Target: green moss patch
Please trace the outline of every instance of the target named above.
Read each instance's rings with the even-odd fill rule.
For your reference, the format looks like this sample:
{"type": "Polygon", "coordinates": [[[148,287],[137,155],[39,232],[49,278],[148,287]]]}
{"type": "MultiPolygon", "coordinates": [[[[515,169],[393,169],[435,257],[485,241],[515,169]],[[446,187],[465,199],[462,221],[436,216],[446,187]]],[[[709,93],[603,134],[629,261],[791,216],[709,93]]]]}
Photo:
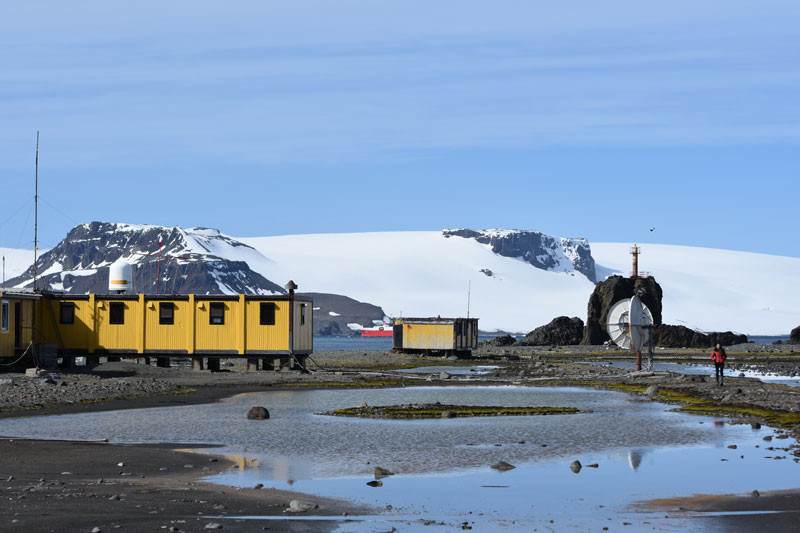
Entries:
{"type": "Polygon", "coordinates": [[[417,404],[386,406],[362,406],[335,410],[318,414],[334,416],[393,419],[422,419],[468,417],[553,415],[562,414],[575,414],[580,412],[577,408],[569,407],[526,407],[482,406],[446,405],[438,404],[417,404]]]}

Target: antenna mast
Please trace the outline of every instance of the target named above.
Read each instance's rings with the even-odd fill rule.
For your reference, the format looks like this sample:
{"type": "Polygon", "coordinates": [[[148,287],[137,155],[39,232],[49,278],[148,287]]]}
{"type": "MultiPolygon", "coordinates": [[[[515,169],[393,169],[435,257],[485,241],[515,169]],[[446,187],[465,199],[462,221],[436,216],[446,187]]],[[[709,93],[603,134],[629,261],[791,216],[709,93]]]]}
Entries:
{"type": "Polygon", "coordinates": [[[38,243],[38,162],[39,140],[39,132],[37,129],[36,144],[35,169],[35,194],[34,198],[35,204],[34,235],[34,251],[33,274],[33,290],[36,291],[37,266],[36,265],[37,261],[38,243]]]}
{"type": "Polygon", "coordinates": [[[469,318],[470,314],[470,310],[471,290],[471,280],[469,280],[468,285],[468,293],[467,312],[467,317],[465,318],[469,318]]]}

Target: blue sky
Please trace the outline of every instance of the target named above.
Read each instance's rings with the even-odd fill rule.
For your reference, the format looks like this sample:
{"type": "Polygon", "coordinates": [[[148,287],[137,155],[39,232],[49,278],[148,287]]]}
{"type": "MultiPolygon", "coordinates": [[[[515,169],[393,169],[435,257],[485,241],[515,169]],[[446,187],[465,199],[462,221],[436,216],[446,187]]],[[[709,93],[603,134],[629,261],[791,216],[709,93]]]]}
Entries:
{"type": "Polygon", "coordinates": [[[40,129],[40,234],[43,247],[56,244],[74,224],[94,220],[215,227],[235,237],[300,233],[506,227],[534,229],[594,241],[633,241],[717,247],[799,257],[797,200],[800,196],[800,3],[790,0],[646,3],[642,1],[361,1],[265,2],[17,2],[5,7],[0,23],[0,213],[7,247],[32,246],[34,132],[40,129]]]}

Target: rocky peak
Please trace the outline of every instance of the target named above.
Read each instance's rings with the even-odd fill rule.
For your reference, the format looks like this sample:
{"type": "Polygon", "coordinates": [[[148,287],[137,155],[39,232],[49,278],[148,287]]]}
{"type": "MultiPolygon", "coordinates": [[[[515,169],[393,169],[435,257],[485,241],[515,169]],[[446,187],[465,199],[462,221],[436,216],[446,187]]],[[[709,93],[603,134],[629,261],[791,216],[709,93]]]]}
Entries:
{"type": "Polygon", "coordinates": [[[507,257],[519,258],[537,268],[557,272],[568,272],[577,271],[595,283],[595,264],[588,241],[584,239],[555,237],[535,230],[516,230],[494,229],[477,231],[470,229],[447,229],[442,232],[445,237],[459,237],[473,239],[480,243],[489,245],[494,253],[507,257]]]}
{"type": "MultiPolygon", "coordinates": [[[[194,294],[263,294],[284,293],[283,288],[251,270],[245,261],[229,260],[231,249],[242,250],[258,254],[256,250],[221,233],[217,229],[171,227],[100,222],[76,225],[59,244],[38,258],[36,265],[38,277],[37,288],[75,293],[108,293],[108,267],[121,256],[133,265],[134,291],[152,294],[156,292],[156,279],[160,270],[159,293],[194,294]],[[159,237],[161,241],[161,263],[159,268],[159,237]]],[[[8,281],[9,286],[32,287],[33,269],[29,267],[21,276],[8,281]]]]}

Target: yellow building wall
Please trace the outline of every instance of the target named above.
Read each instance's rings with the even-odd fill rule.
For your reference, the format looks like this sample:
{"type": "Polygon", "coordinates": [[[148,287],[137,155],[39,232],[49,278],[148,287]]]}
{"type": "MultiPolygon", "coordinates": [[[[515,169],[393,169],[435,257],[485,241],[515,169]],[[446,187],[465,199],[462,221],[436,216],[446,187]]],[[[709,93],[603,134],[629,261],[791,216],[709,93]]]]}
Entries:
{"type": "Polygon", "coordinates": [[[289,302],[285,300],[280,301],[258,300],[246,300],[246,339],[245,346],[247,351],[288,351],[289,347],[289,302]],[[272,303],[276,306],[275,313],[275,325],[260,325],[260,306],[262,302],[272,303]]]}
{"type": "Polygon", "coordinates": [[[43,298],[40,302],[39,324],[43,338],[41,342],[56,344],[62,349],[66,349],[78,351],[90,351],[94,349],[94,299],[51,299],[43,298]],[[64,324],[60,323],[61,302],[74,303],[74,322],[70,324],[64,324]]]}
{"type": "Polygon", "coordinates": [[[189,354],[189,346],[187,346],[187,332],[191,329],[189,323],[193,318],[193,310],[189,300],[145,300],[144,325],[144,351],[158,351],[162,350],[175,351],[185,351],[189,354]],[[159,324],[160,308],[161,303],[172,303],[174,307],[173,311],[174,324],[159,324]]]}
{"type": "Polygon", "coordinates": [[[451,324],[403,324],[403,347],[410,349],[449,350],[454,348],[454,326],[451,324]]]}
{"type": "Polygon", "coordinates": [[[141,327],[141,300],[125,300],[103,299],[96,301],[95,327],[97,342],[95,350],[139,350],[139,343],[141,327]],[[111,302],[120,302],[124,304],[124,324],[109,324],[110,306],[111,302]]]}
{"type": "Polygon", "coordinates": [[[195,350],[239,351],[241,328],[236,327],[236,324],[241,324],[240,320],[244,310],[240,300],[203,300],[196,301],[195,310],[195,350]],[[210,303],[219,302],[224,303],[224,325],[209,324],[210,303]]]}
{"type": "Polygon", "coordinates": [[[10,297],[1,297],[0,301],[8,302],[8,327],[7,331],[0,331],[0,356],[5,357],[13,357],[15,354],[15,348],[19,346],[22,350],[30,343],[33,331],[32,327],[35,309],[38,303],[36,300],[10,297]],[[15,335],[16,309],[16,303],[20,303],[20,316],[21,322],[20,339],[17,340],[15,335]]]}

